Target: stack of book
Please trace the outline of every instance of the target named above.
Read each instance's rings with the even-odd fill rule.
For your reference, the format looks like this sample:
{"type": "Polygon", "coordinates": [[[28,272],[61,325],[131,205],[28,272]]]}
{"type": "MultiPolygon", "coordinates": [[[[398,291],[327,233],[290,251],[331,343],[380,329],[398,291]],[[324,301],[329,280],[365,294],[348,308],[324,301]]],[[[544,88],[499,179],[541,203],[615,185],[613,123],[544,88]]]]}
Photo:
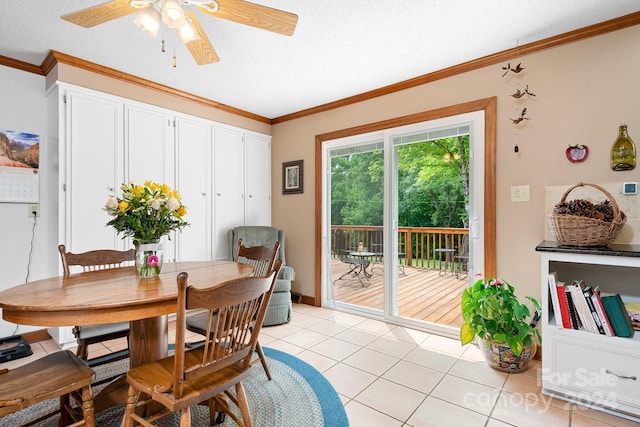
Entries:
{"type": "Polygon", "coordinates": [[[620,294],[602,295],[597,287],[588,286],[583,280],[575,280],[568,284],[557,280],[557,272],[551,272],[548,279],[550,295],[557,326],[561,328],[576,329],[609,336],[631,337],[635,334],[629,314],[626,309],[620,294]]]}

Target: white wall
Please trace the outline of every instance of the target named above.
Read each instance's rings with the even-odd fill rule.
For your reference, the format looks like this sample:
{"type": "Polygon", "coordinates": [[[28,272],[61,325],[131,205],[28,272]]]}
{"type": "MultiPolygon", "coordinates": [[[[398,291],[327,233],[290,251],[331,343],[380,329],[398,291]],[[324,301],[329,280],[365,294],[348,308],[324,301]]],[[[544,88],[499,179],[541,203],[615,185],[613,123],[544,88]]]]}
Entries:
{"type": "MultiPolygon", "coordinates": [[[[51,202],[46,190],[48,183],[46,177],[52,170],[51,157],[57,150],[51,150],[47,136],[47,115],[45,91],[45,77],[3,66],[0,66],[0,91],[2,95],[0,105],[0,129],[23,131],[40,135],[40,194],[41,214],[36,223],[33,238],[33,248],[30,267],[28,267],[34,221],[27,216],[28,205],[20,203],[0,203],[0,279],[0,291],[24,282],[28,275],[29,281],[40,279],[57,273],[53,260],[57,254],[46,248],[51,246],[47,240],[50,231],[47,224],[51,211],[46,205],[51,202]]],[[[20,325],[16,333],[16,325],[0,319],[0,338],[42,328],[20,325]]]]}

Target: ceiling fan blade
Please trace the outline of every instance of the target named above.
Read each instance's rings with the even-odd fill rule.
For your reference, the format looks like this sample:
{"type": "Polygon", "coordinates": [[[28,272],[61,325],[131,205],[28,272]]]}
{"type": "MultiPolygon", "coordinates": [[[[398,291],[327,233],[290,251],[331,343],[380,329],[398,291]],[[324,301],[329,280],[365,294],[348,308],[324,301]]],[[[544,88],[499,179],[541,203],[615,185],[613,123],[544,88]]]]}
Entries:
{"type": "Polygon", "coordinates": [[[213,12],[204,7],[198,6],[199,10],[207,14],[239,23],[270,31],[285,35],[292,35],[295,29],[299,17],[295,14],[241,0],[217,0],[219,7],[217,11],[213,12]]]}
{"type": "Polygon", "coordinates": [[[192,12],[185,10],[185,13],[190,20],[193,27],[199,37],[199,39],[185,44],[191,53],[197,64],[202,65],[218,62],[219,58],[205,32],[196,17],[192,12]]]}
{"type": "Polygon", "coordinates": [[[61,16],[61,18],[70,22],[87,28],[131,14],[142,11],[141,9],[130,6],[129,0],[113,0],[111,1],[61,16]]]}

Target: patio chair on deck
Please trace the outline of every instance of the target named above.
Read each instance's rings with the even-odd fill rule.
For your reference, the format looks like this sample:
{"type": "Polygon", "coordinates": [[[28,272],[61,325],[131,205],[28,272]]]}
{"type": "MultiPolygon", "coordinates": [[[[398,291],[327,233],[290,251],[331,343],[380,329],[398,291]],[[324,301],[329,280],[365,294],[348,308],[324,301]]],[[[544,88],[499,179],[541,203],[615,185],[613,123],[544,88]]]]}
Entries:
{"type": "MultiPolygon", "coordinates": [[[[376,257],[374,259],[372,270],[378,266],[382,269],[383,261],[383,230],[373,230],[370,235],[372,251],[376,253],[376,257]]],[[[406,275],[405,269],[405,265],[400,261],[405,258],[404,245],[400,242],[398,242],[398,274],[406,275]]]]}
{"type": "Polygon", "coordinates": [[[469,251],[469,237],[466,233],[462,238],[462,243],[460,248],[459,253],[454,256],[454,261],[456,265],[456,270],[455,275],[458,279],[467,275],[468,273],[469,251]]]}
{"type": "Polygon", "coordinates": [[[345,234],[344,230],[336,229],[334,232],[334,256],[349,266],[349,270],[343,274],[334,281],[334,285],[339,280],[351,275],[357,278],[362,286],[366,288],[367,284],[361,279],[363,275],[368,282],[368,274],[365,269],[370,265],[371,261],[368,259],[351,255],[351,253],[358,249],[350,246],[348,240],[348,235],[345,234]]]}

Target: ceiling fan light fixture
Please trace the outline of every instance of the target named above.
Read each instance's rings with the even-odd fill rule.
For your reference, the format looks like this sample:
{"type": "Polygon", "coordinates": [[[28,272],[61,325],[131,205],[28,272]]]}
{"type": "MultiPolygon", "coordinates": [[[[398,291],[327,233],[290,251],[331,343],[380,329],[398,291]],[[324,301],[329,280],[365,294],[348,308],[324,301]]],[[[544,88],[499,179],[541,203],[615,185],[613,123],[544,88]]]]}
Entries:
{"type": "Polygon", "coordinates": [[[162,7],[162,19],[165,24],[169,27],[177,30],[182,26],[185,19],[185,15],[183,10],[178,0],[164,0],[162,7]]]}
{"type": "MultiPolygon", "coordinates": [[[[210,13],[214,13],[218,11],[219,9],[219,5],[217,1],[215,0],[211,0],[209,1],[204,1],[200,3],[196,3],[202,8],[205,9],[210,13]]],[[[185,4],[188,4],[187,0],[185,0],[185,4]]]]}
{"type": "Polygon", "coordinates": [[[149,4],[138,16],[134,21],[138,28],[153,37],[157,34],[162,19],[160,13],[156,8],[149,4]]]}
{"type": "Polygon", "coordinates": [[[129,3],[130,6],[136,8],[142,9],[149,5],[151,3],[150,0],[130,0],[129,3]]]}
{"type": "Polygon", "coordinates": [[[183,25],[177,30],[180,38],[183,43],[186,44],[200,39],[198,34],[191,23],[190,23],[188,19],[185,19],[183,25]]]}

